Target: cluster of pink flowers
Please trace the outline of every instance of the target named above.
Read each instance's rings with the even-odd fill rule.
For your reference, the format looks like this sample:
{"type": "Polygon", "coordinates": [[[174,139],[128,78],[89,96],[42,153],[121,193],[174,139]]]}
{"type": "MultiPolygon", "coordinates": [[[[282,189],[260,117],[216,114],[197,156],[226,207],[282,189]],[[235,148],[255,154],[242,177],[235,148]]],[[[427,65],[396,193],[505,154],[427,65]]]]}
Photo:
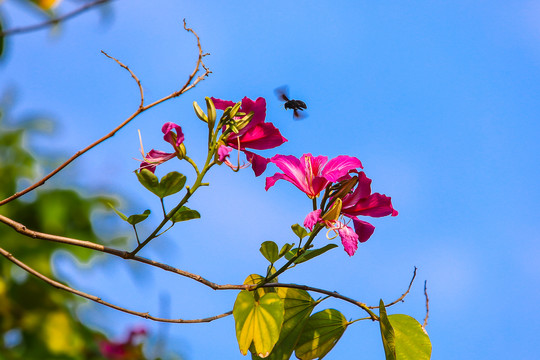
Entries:
{"type": "Polygon", "coordinates": [[[99,343],[99,348],[101,353],[106,359],[115,360],[129,360],[144,359],[139,342],[140,338],[146,336],[147,332],[144,328],[135,328],[130,331],[126,341],[114,341],[104,340],[99,343]]]}
{"type": "MultiPolygon", "coordinates": [[[[377,193],[371,193],[371,180],[359,169],[363,169],[360,160],[354,157],[342,155],[330,160],[325,156],[314,156],[306,153],[299,159],[293,156],[277,155],[271,158],[266,158],[246,149],[263,150],[275,148],[287,141],[273,124],[265,121],[266,115],[266,102],[264,98],[258,98],[254,101],[246,97],[242,101],[239,111],[245,114],[253,113],[251,121],[236,133],[232,132],[224,139],[217,151],[219,161],[235,169],[229,159],[230,153],[235,149],[244,153],[256,176],[262,175],[269,163],[274,163],[282,172],[266,178],[266,191],[280,179],[290,182],[312,199],[318,197],[322,191],[334,185],[338,188],[354,178],[354,185],[338,198],[328,198],[328,204],[333,208],[339,207],[337,217],[330,219],[326,218],[321,209],[310,212],[305,219],[304,226],[312,230],[316,224],[323,224],[328,228],[335,231],[341,238],[345,251],[351,256],[356,252],[359,242],[366,242],[375,230],[373,225],[357,218],[361,216],[381,217],[390,215],[395,216],[399,213],[393,208],[390,197],[377,193]],[[354,229],[347,225],[352,221],[354,229]]],[[[140,167],[153,171],[157,165],[175,157],[181,158],[184,136],[179,125],[168,122],[163,127],[164,139],[172,145],[176,152],[168,153],[152,149],[145,157],[140,167]]],[[[212,98],[216,109],[223,110],[235,105],[235,102],[212,98]]]]}

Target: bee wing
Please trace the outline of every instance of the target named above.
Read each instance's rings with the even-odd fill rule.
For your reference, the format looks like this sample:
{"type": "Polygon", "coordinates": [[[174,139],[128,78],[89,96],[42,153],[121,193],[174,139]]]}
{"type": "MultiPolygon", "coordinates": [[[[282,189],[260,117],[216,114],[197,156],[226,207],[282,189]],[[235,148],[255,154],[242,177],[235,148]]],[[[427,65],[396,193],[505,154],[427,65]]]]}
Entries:
{"type": "Polygon", "coordinates": [[[301,120],[305,119],[308,115],[308,114],[302,111],[300,111],[297,109],[296,108],[293,112],[293,119],[296,120],[301,120]]]}
{"type": "Polygon", "coordinates": [[[282,85],[284,86],[279,87],[274,90],[274,92],[278,98],[282,101],[289,101],[288,94],[288,86],[286,85],[282,85]]]}

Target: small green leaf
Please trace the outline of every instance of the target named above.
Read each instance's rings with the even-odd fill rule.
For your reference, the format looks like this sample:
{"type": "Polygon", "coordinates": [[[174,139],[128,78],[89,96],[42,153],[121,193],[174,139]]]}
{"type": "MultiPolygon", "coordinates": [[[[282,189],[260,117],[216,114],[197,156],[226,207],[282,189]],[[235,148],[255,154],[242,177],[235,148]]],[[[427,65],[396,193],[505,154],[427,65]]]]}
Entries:
{"type": "Polygon", "coordinates": [[[432,347],[428,336],[421,327],[420,323],[410,316],[401,314],[395,314],[387,317],[394,330],[395,338],[395,349],[398,360],[430,360],[432,347]]]}
{"type": "Polygon", "coordinates": [[[127,221],[128,217],[124,214],[116,209],[111,203],[108,203],[108,204],[122,220],[127,221]]]}
{"type": "Polygon", "coordinates": [[[245,290],[239,293],[235,302],[233,309],[233,314],[235,321],[236,334],[240,350],[243,355],[246,355],[251,346],[254,349],[256,354],[261,357],[267,357],[278,340],[283,320],[284,309],[283,302],[276,293],[267,293],[256,301],[253,293],[245,290]]]}
{"type": "Polygon", "coordinates": [[[208,119],[206,115],[205,115],[203,111],[197,103],[197,102],[194,101],[193,104],[194,109],[196,114],[199,119],[205,122],[208,122],[208,119]]]}
{"type": "MultiPolygon", "coordinates": [[[[337,245],[335,244],[329,244],[321,248],[312,250],[307,250],[294,261],[295,264],[299,264],[303,262],[307,261],[324,253],[332,249],[337,247],[337,245]]],[[[292,249],[285,254],[285,259],[290,260],[297,254],[298,250],[299,249],[292,249]]]]}
{"type": "Polygon", "coordinates": [[[302,239],[308,235],[308,233],[305,228],[298,224],[295,224],[291,226],[291,228],[296,235],[301,239],[302,239]]]}
{"type": "Polygon", "coordinates": [[[281,249],[278,255],[280,259],[282,257],[288,253],[295,244],[294,243],[292,244],[286,243],[281,249]]]}
{"type": "Polygon", "coordinates": [[[138,172],[136,171],[135,173],[140,183],[147,189],[158,196],[159,196],[159,181],[156,175],[149,170],[147,169],[142,169],[142,170],[138,172]]]}
{"type": "Polygon", "coordinates": [[[276,243],[272,241],[266,241],[261,244],[260,251],[265,258],[272,264],[279,259],[278,252],[278,247],[276,243]]]}
{"type": "Polygon", "coordinates": [[[173,223],[191,220],[194,219],[199,218],[201,217],[199,212],[195,210],[190,209],[186,206],[182,206],[172,217],[171,220],[173,223]]]}
{"type": "Polygon", "coordinates": [[[178,172],[174,171],[163,176],[159,183],[158,189],[158,193],[157,195],[161,198],[171,195],[175,194],[183,189],[186,182],[186,176],[178,172]]]}
{"type": "Polygon", "coordinates": [[[313,315],[308,319],[295,348],[295,354],[298,359],[303,360],[322,359],[332,349],[342,336],[348,325],[348,323],[344,316],[338,310],[332,309],[327,309],[313,315]]]}
{"type": "Polygon", "coordinates": [[[137,214],[129,216],[126,221],[132,225],[134,225],[143,221],[150,215],[151,211],[148,209],[141,214],[137,214]]]}
{"type": "Polygon", "coordinates": [[[321,248],[312,250],[308,250],[303,254],[299,260],[302,260],[299,262],[303,262],[306,261],[323,254],[324,253],[334,248],[338,247],[338,245],[334,244],[329,244],[321,248]]]}
{"type": "Polygon", "coordinates": [[[386,356],[386,360],[397,360],[396,353],[395,333],[393,328],[387,316],[385,306],[381,298],[379,305],[379,321],[382,340],[384,349],[386,356]]]}

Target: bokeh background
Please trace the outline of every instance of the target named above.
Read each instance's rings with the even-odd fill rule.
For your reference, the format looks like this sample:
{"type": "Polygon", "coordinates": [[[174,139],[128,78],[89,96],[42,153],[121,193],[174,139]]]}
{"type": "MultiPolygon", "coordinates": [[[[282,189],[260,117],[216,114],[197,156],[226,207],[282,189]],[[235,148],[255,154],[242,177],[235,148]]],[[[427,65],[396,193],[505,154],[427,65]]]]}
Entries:
{"type": "MultiPolygon", "coordinates": [[[[408,285],[414,266],[418,266],[418,278],[405,302],[391,308],[390,313],[408,313],[422,322],[426,312],[422,281],[427,280],[430,303],[429,333],[433,346],[433,359],[535,359],[540,317],[534,307],[540,300],[540,236],[538,224],[540,51],[540,3],[533,1],[378,2],[374,1],[161,1],[119,0],[98,11],[93,10],[56,28],[9,37],[0,68],[0,90],[17,89],[16,116],[37,112],[58,121],[54,134],[30,138],[34,151],[65,158],[108,132],[132,113],[138,105],[138,91],[129,74],[99,52],[104,50],[127,64],[141,79],[148,100],[156,100],[179,88],[192,70],[198,54],[193,37],[182,29],[182,18],[199,34],[212,75],[188,93],[143,114],[103,145],[93,149],[45,187],[82,188],[87,195],[112,194],[123,200],[120,210],[137,214],[148,208],[159,215],[160,203],[140,186],[134,174],[140,156],[137,129],[141,131],[146,152],[152,148],[169,150],[160,131],[162,123],[173,120],[183,127],[190,156],[199,161],[204,158],[206,126],[193,115],[192,102],[204,103],[205,96],[236,100],[261,96],[267,99],[267,116],[289,141],[276,151],[297,156],[307,152],[333,157],[344,153],[361,159],[375,191],[390,195],[400,216],[373,220],[377,231],[350,259],[341,247],[282,276],[280,281],[302,283],[333,290],[375,306],[381,297],[387,302],[399,297],[408,285]],[[276,87],[289,84],[292,97],[307,102],[309,118],[295,122],[272,92],[276,87]]],[[[263,176],[255,179],[250,168],[235,174],[224,166],[211,171],[210,187],[201,189],[188,206],[202,213],[202,219],[182,224],[152,243],[140,254],[201,275],[217,283],[241,283],[248,274],[265,272],[266,262],[258,250],[262,241],[272,240],[280,244],[294,240],[289,225],[302,221],[312,202],[289,183],[279,183],[266,193],[263,176]]],[[[182,278],[113,258],[84,265],[62,250],[54,256],[57,276],[75,287],[131,309],[169,317],[198,318],[231,310],[236,292],[217,292],[182,278]]],[[[163,325],[135,318],[90,303],[78,311],[82,320],[114,337],[142,324],[185,359],[240,359],[232,316],[209,324],[163,325]]],[[[384,355],[377,324],[362,321],[350,327],[327,359],[359,358],[382,359],[384,355]]],[[[0,3],[6,28],[39,22],[43,16],[14,1],[0,3]]],[[[95,224],[103,239],[130,231],[126,224],[95,224]]],[[[172,160],[157,171],[159,176],[174,169],[194,178],[186,164],[172,160]]],[[[328,300],[326,305],[339,307],[349,319],[364,316],[357,308],[328,300]]],[[[270,167],[264,175],[273,175],[275,168],[270,167]]],[[[159,222],[157,214],[149,223],[159,222]]]]}

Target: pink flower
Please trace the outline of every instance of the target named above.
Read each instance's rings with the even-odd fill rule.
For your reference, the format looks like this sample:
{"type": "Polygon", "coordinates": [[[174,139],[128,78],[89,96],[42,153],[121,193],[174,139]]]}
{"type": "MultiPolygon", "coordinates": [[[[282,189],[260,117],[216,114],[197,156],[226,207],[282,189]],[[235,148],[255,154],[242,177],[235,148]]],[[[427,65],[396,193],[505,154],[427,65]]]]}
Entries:
{"type": "Polygon", "coordinates": [[[346,252],[351,256],[356,252],[358,246],[358,242],[364,242],[368,240],[374,232],[375,228],[372,224],[361,220],[356,216],[361,215],[374,217],[393,216],[397,216],[398,212],[393,208],[390,197],[377,193],[371,194],[371,184],[372,180],[367,177],[364,172],[356,172],[358,175],[358,181],[355,189],[341,199],[337,199],[334,203],[333,208],[338,200],[341,204],[337,207],[342,217],[349,217],[353,221],[354,230],[343,221],[335,219],[325,220],[321,218],[321,210],[316,210],[309,213],[304,220],[304,226],[312,230],[316,223],[324,223],[326,227],[336,232],[341,238],[342,243],[346,252]]]}
{"type": "Polygon", "coordinates": [[[172,122],[168,122],[163,125],[162,130],[164,134],[164,140],[170,143],[176,151],[172,153],[168,153],[158,150],[153,149],[145,155],[140,167],[140,170],[144,168],[154,172],[157,166],[175,157],[179,157],[183,156],[183,151],[185,155],[185,150],[182,150],[181,145],[184,140],[184,135],[180,126],[172,122]],[[176,130],[176,133],[173,131],[176,130]]]}
{"type": "MultiPolygon", "coordinates": [[[[265,122],[266,112],[266,102],[264,98],[260,97],[254,101],[246,97],[244,97],[239,111],[248,114],[253,111],[253,116],[249,123],[244,127],[240,129],[238,133],[230,133],[225,140],[226,145],[222,145],[218,150],[218,155],[223,163],[233,149],[244,152],[246,158],[251,164],[254,172],[256,176],[261,175],[265,170],[269,160],[246,149],[264,150],[274,148],[282,144],[287,141],[273,124],[265,122]]],[[[216,109],[224,110],[230,106],[234,106],[235,102],[213,98],[212,99],[216,109]]],[[[232,164],[226,162],[230,167],[232,164]]]]}
{"type": "Polygon", "coordinates": [[[357,158],[343,155],[337,157],[329,161],[326,156],[317,156],[315,157],[310,154],[304,154],[300,160],[293,156],[277,155],[269,160],[278,166],[284,173],[277,173],[266,179],[266,190],[273,186],[278,180],[282,179],[290,182],[306,194],[311,198],[317,197],[323,189],[332,182],[336,182],[348,175],[349,171],[358,168],[362,168],[362,164],[357,158]]]}

